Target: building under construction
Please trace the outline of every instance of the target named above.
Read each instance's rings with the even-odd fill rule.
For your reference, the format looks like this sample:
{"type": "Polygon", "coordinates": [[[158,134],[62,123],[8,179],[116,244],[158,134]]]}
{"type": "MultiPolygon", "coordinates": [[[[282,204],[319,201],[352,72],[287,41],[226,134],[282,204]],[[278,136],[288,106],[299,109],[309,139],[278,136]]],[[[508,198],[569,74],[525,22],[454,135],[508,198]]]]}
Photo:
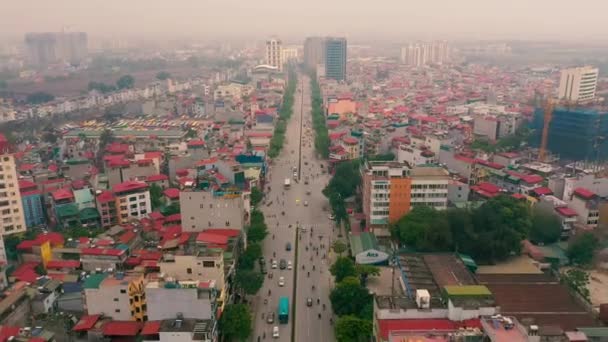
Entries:
{"type": "MultiPolygon", "coordinates": [[[[548,140],[547,148],[551,153],[559,155],[561,159],[572,160],[603,160],[608,159],[608,142],[605,137],[608,137],[608,111],[591,108],[571,108],[556,106],[553,110],[552,118],[549,125],[548,140]]],[[[535,112],[535,127],[542,131],[543,124],[544,108],[537,108],[535,112]]]]}

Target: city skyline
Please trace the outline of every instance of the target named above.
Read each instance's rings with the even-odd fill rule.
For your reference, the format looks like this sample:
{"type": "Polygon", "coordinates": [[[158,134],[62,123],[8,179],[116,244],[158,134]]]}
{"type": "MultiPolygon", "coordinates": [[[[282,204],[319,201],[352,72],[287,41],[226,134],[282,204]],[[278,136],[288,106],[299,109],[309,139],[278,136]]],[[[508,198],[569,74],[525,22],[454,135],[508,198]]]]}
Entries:
{"type": "Polygon", "coordinates": [[[286,6],[277,0],[270,0],[262,2],[240,2],[236,0],[196,2],[191,0],[178,0],[169,4],[155,1],[132,0],[128,4],[113,0],[103,2],[95,0],[83,3],[72,0],[58,0],[51,3],[40,3],[32,0],[4,4],[0,19],[3,35],[20,35],[27,32],[56,31],[64,27],[95,35],[110,34],[133,35],[184,36],[194,35],[211,39],[215,36],[234,36],[244,32],[258,36],[276,34],[294,39],[310,35],[331,35],[362,38],[380,35],[387,39],[401,38],[407,40],[416,37],[423,39],[511,39],[526,40],[549,39],[569,40],[584,39],[588,41],[608,37],[608,24],[601,18],[608,5],[600,0],[585,1],[586,16],[572,17],[566,2],[544,0],[532,2],[520,0],[506,2],[471,0],[452,3],[435,0],[422,2],[387,0],[379,6],[337,0],[330,4],[316,0],[286,6]],[[28,21],[21,20],[23,12],[28,12],[28,21]],[[291,7],[295,11],[285,11],[291,7]]]}

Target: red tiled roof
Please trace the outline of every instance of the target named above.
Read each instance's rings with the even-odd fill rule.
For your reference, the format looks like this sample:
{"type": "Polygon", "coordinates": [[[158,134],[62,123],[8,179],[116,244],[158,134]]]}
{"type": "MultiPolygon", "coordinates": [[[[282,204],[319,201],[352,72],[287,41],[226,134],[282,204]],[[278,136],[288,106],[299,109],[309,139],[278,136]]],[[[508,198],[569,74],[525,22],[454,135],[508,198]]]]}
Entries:
{"type": "Polygon", "coordinates": [[[19,189],[22,190],[26,189],[35,188],[37,187],[36,183],[26,180],[19,180],[18,183],[19,189]]]}
{"type": "Polygon", "coordinates": [[[562,216],[571,217],[577,216],[577,212],[574,210],[568,207],[559,207],[555,209],[558,213],[562,215],[562,216]]]}
{"type": "Polygon", "coordinates": [[[391,331],[451,331],[466,327],[481,328],[481,324],[479,319],[473,319],[462,321],[451,321],[447,319],[380,319],[378,322],[380,333],[382,340],[388,340],[388,336],[391,331]]]}
{"type": "Polygon", "coordinates": [[[354,145],[358,143],[358,140],[356,138],[352,137],[345,137],[342,139],[344,143],[351,145],[354,145]]]}
{"type": "Polygon", "coordinates": [[[30,283],[34,283],[39,275],[34,269],[39,265],[39,262],[31,261],[33,262],[27,262],[20,265],[11,275],[13,277],[21,281],[25,281],[30,283]]]}
{"type": "Polygon", "coordinates": [[[216,234],[206,232],[203,232],[199,233],[196,239],[197,242],[211,243],[212,244],[224,245],[228,243],[228,237],[224,235],[216,234]]]}
{"type": "Polygon", "coordinates": [[[453,157],[457,160],[459,160],[469,164],[473,164],[475,163],[475,159],[471,158],[461,155],[456,155],[453,157]]]}
{"type": "Polygon", "coordinates": [[[146,180],[147,182],[164,181],[169,179],[169,177],[167,175],[163,174],[159,174],[155,175],[152,175],[147,177],[146,180]]]}
{"type": "Polygon", "coordinates": [[[52,269],[71,268],[76,268],[80,267],[80,261],[76,260],[50,260],[47,264],[47,269],[52,269]]]}
{"type": "Polygon", "coordinates": [[[110,191],[102,191],[97,197],[97,201],[100,203],[106,203],[115,200],[115,198],[114,194],[110,191]]]}
{"type": "Polygon", "coordinates": [[[129,266],[136,266],[141,264],[142,260],[140,257],[131,256],[126,259],[125,264],[129,266]]]}
{"type": "Polygon", "coordinates": [[[148,321],[144,323],[144,326],[140,334],[143,335],[149,335],[158,334],[160,330],[161,321],[148,321]]]}
{"type": "Polygon", "coordinates": [[[115,159],[108,161],[108,166],[113,168],[120,167],[126,167],[130,166],[130,164],[129,160],[123,159],[119,159],[113,160],[115,159]]]}
{"type": "Polygon", "coordinates": [[[553,193],[548,187],[539,187],[534,189],[533,190],[533,191],[535,194],[540,196],[545,195],[549,195],[553,193]]]}
{"type": "Polygon", "coordinates": [[[158,159],[162,158],[163,153],[160,151],[152,151],[150,152],[145,152],[144,154],[144,158],[151,159],[158,159]]]}
{"type": "Polygon", "coordinates": [[[186,169],[179,169],[177,170],[176,171],[176,175],[180,177],[183,177],[188,175],[189,173],[190,172],[186,169]]]}
{"type": "Polygon", "coordinates": [[[179,213],[175,214],[173,214],[165,217],[164,223],[170,223],[181,222],[181,214],[179,213]]]}
{"type": "Polygon", "coordinates": [[[36,164],[30,163],[20,164],[18,171],[29,171],[33,170],[36,166],[36,164]]]}
{"type": "Polygon", "coordinates": [[[526,196],[522,195],[524,194],[517,193],[515,193],[511,195],[513,198],[520,199],[526,199],[526,196]]]}
{"type": "Polygon", "coordinates": [[[144,158],[145,159],[141,159],[137,160],[137,164],[140,165],[149,165],[153,163],[153,160],[152,159],[148,159],[144,158]]]}
{"type": "Polygon", "coordinates": [[[247,137],[262,138],[270,138],[272,137],[272,133],[270,132],[258,132],[250,131],[245,134],[247,137]]]}
{"type": "Polygon", "coordinates": [[[73,192],[71,190],[67,189],[60,189],[52,193],[52,196],[55,201],[70,199],[74,198],[73,192]]]}
{"type": "Polygon", "coordinates": [[[110,321],[102,326],[102,333],[106,336],[135,336],[139,333],[143,326],[143,322],[129,321],[110,321]]]}
{"type": "Polygon", "coordinates": [[[127,181],[122,183],[114,185],[112,188],[115,193],[125,192],[129,191],[142,190],[147,188],[147,184],[145,182],[133,181],[127,181]]]}
{"type": "Polygon", "coordinates": [[[81,250],[81,254],[84,255],[94,255],[99,256],[104,255],[115,256],[119,256],[125,253],[125,250],[117,249],[113,249],[91,248],[82,248],[81,250]]]}
{"type": "Polygon", "coordinates": [[[199,139],[194,139],[196,140],[190,140],[187,144],[188,147],[200,147],[205,146],[205,142],[203,140],[199,139]]]}
{"type": "Polygon", "coordinates": [[[133,231],[129,230],[128,230],[119,237],[117,242],[119,243],[126,244],[132,240],[136,237],[136,235],[133,231]]]}
{"type": "Polygon", "coordinates": [[[180,192],[179,189],[175,188],[168,188],[163,191],[163,194],[167,197],[171,199],[178,199],[179,197],[180,192]]]}
{"type": "Polygon", "coordinates": [[[210,229],[206,229],[205,232],[217,235],[223,235],[229,237],[235,237],[239,236],[240,232],[238,229],[228,229],[216,228],[212,228],[210,229]]]}
{"type": "Polygon", "coordinates": [[[113,154],[121,153],[125,153],[129,151],[129,145],[125,144],[115,143],[111,143],[113,144],[108,145],[105,150],[110,153],[115,153],[113,154]]]}
{"type": "Polygon", "coordinates": [[[163,220],[164,218],[163,214],[159,212],[155,211],[151,213],[150,212],[149,216],[151,219],[156,220],[163,220]]]}
{"type": "Polygon", "coordinates": [[[475,162],[482,165],[495,169],[500,170],[504,168],[504,166],[500,164],[480,159],[475,159],[475,162]]]}
{"type": "Polygon", "coordinates": [[[544,179],[542,176],[533,174],[534,175],[524,175],[520,178],[525,182],[530,184],[534,184],[542,182],[544,179]]]}
{"type": "Polygon", "coordinates": [[[585,199],[590,199],[597,195],[593,192],[585,188],[579,187],[574,190],[574,195],[576,195],[585,199]]]}
{"type": "MultiPolygon", "coordinates": [[[[18,336],[21,329],[21,328],[17,327],[7,326],[0,326],[0,342],[6,342],[12,336],[18,336]]],[[[0,139],[0,145],[2,142],[0,137],[0,139]]],[[[0,134],[1,138],[2,137],[4,136],[0,134]]]]}

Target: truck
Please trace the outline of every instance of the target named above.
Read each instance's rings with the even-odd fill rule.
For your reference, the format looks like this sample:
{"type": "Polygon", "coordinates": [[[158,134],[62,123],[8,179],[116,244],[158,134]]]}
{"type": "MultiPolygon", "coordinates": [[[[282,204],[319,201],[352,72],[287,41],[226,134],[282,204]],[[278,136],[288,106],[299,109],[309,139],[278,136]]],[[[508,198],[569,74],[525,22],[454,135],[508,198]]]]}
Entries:
{"type": "Polygon", "coordinates": [[[290,178],[286,178],[284,182],[284,187],[285,189],[289,189],[291,184],[291,182],[290,178]]]}

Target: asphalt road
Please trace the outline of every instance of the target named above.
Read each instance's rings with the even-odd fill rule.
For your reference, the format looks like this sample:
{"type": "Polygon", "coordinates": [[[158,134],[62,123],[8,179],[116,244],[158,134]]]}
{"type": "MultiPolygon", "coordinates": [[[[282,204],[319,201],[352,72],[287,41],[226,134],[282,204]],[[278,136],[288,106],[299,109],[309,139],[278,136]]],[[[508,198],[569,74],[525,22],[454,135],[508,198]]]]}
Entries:
{"type": "Polygon", "coordinates": [[[314,152],[314,134],[311,123],[310,100],[310,86],[308,77],[299,73],[293,113],[287,128],[285,144],[281,154],[270,167],[268,186],[272,189],[266,192],[265,203],[262,207],[270,233],[265,241],[263,249],[268,268],[268,274],[263,287],[253,300],[254,320],[253,340],[299,341],[334,341],[333,329],[329,321],[331,311],[328,297],[331,284],[331,277],[329,273],[328,248],[333,238],[333,223],[328,219],[329,212],[322,210],[329,205],[321,192],[329,180],[329,176],[321,173],[320,161],[316,159],[314,152]],[[280,296],[287,296],[290,301],[290,315],[288,324],[278,324],[278,302],[280,296]],[[283,259],[293,264],[293,270],[270,269],[272,259],[278,260],[283,259]],[[270,324],[265,320],[270,312],[275,312],[275,322],[270,324]],[[279,327],[279,337],[275,339],[271,338],[274,325],[279,327]],[[291,188],[287,190],[283,188],[286,177],[291,179],[291,188]],[[284,277],[285,286],[278,286],[280,276],[284,277]],[[298,182],[294,178],[294,166],[298,172],[298,182]],[[313,302],[311,307],[307,306],[307,298],[311,298],[313,302]],[[286,243],[291,243],[291,251],[286,250],[286,243]],[[296,229],[297,225],[305,229],[296,229]],[[309,184],[304,184],[307,178],[309,184]]]}

